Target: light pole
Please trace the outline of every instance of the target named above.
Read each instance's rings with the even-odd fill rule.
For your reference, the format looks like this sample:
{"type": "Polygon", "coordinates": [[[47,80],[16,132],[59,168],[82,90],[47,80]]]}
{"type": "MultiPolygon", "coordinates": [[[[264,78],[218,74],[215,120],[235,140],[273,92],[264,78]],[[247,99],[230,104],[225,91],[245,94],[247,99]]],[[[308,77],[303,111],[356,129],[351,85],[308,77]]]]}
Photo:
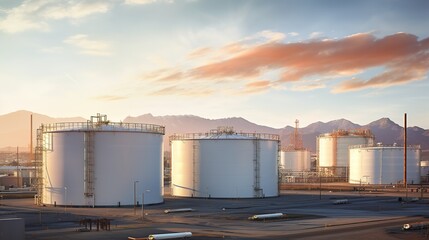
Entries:
{"type": "Polygon", "coordinates": [[[64,187],[65,195],[64,210],[65,214],[66,213],[67,203],[67,187],[64,187]]]}
{"type": "Polygon", "coordinates": [[[142,221],[144,218],[144,192],[147,191],[145,192],[150,192],[150,190],[146,190],[142,192],[142,204],[141,213],[142,221]]]}
{"type": "Polygon", "coordinates": [[[140,182],[138,181],[134,181],[134,215],[136,215],[136,183],[140,182]]]}

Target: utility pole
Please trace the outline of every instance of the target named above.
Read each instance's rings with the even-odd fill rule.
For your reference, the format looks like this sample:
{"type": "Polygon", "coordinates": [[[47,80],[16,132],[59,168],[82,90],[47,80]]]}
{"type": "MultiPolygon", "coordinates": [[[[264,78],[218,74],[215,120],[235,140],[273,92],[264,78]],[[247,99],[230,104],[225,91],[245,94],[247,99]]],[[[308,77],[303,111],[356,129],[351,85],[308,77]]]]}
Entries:
{"type": "Polygon", "coordinates": [[[404,178],[404,185],[406,193],[406,200],[408,197],[407,180],[407,113],[404,113],[404,168],[403,172],[404,178]]]}
{"type": "Polygon", "coordinates": [[[16,174],[17,180],[17,186],[15,187],[19,188],[19,148],[17,145],[16,154],[16,166],[17,176],[16,174]]]}

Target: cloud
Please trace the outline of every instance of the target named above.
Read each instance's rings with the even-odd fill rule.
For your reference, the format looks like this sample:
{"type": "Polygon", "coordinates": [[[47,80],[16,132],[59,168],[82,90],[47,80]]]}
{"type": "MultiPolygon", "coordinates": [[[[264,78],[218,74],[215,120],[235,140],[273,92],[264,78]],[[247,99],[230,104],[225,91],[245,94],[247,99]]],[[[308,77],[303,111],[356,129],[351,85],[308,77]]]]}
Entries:
{"type": "Polygon", "coordinates": [[[287,43],[269,42],[265,44],[247,47],[245,51],[231,58],[198,66],[188,70],[187,77],[199,79],[252,79],[259,78],[266,72],[270,70],[281,70],[281,78],[272,80],[279,84],[301,81],[308,77],[317,76],[329,76],[333,79],[363,73],[369,68],[378,67],[385,68],[386,71],[367,80],[352,80],[346,81],[334,87],[334,92],[340,92],[356,90],[371,87],[386,87],[423,79],[429,71],[429,39],[418,40],[416,36],[404,33],[398,33],[378,39],[369,33],[360,33],[340,39],[314,40],[307,42],[287,43]]]}
{"type": "Polygon", "coordinates": [[[92,40],[86,35],[82,34],[78,34],[70,37],[63,41],[66,43],[74,46],[80,49],[80,53],[83,54],[89,55],[104,56],[111,55],[110,48],[109,44],[105,42],[100,41],[92,40]]]}
{"type": "Polygon", "coordinates": [[[46,31],[49,29],[48,24],[44,21],[40,19],[36,20],[31,16],[34,14],[39,12],[45,5],[49,3],[49,1],[32,1],[26,0],[19,6],[9,10],[4,10],[7,14],[5,18],[0,20],[0,30],[9,33],[15,33],[24,31],[29,30],[33,30],[46,31]]]}
{"type": "Polygon", "coordinates": [[[143,5],[150,4],[158,2],[173,3],[174,3],[174,0],[125,0],[124,3],[124,4],[129,5],[143,5]]]}
{"type": "Polygon", "coordinates": [[[271,87],[271,82],[266,80],[260,80],[262,81],[258,81],[247,83],[243,92],[241,93],[245,94],[258,93],[266,91],[271,87]]]}
{"type": "Polygon", "coordinates": [[[100,95],[102,96],[98,96],[93,99],[104,101],[116,101],[120,100],[127,99],[127,97],[116,95],[100,95]]]}
{"type": "Polygon", "coordinates": [[[326,85],[322,83],[311,83],[309,84],[305,84],[295,85],[290,89],[293,91],[311,91],[317,89],[321,89],[326,87],[326,85]]]}
{"type": "Polygon", "coordinates": [[[93,14],[100,13],[104,13],[110,10],[110,4],[104,0],[99,2],[68,2],[64,4],[60,5],[60,4],[47,7],[41,14],[44,18],[53,19],[66,19],[64,18],[77,19],[82,18],[93,14]]]}
{"type": "Polygon", "coordinates": [[[128,5],[140,5],[149,4],[157,2],[157,0],[125,0],[124,3],[128,5]]]}
{"type": "Polygon", "coordinates": [[[175,85],[176,86],[171,86],[163,88],[152,92],[148,95],[155,96],[178,95],[192,97],[198,97],[212,95],[215,91],[211,89],[201,88],[186,88],[175,85]]]}
{"type": "Polygon", "coordinates": [[[106,13],[110,8],[111,4],[106,1],[73,1],[37,0],[24,0],[21,5],[11,9],[3,9],[2,11],[6,13],[6,17],[0,20],[0,31],[8,33],[15,33],[32,30],[37,31],[50,31],[49,20],[72,19],[80,19],[96,13],[106,13]]]}
{"type": "Polygon", "coordinates": [[[154,95],[206,96],[219,91],[229,94],[256,94],[272,90],[307,91],[329,87],[332,93],[340,93],[371,88],[377,89],[404,84],[419,80],[426,79],[429,71],[429,38],[419,40],[417,36],[405,33],[398,33],[380,38],[375,37],[372,33],[359,33],[342,38],[328,39],[311,39],[307,41],[287,43],[273,40],[283,38],[269,37],[272,33],[257,33],[247,38],[217,47],[204,46],[190,52],[184,65],[161,69],[146,74],[139,80],[150,81],[158,85],[159,89],[149,94],[154,95]]]}

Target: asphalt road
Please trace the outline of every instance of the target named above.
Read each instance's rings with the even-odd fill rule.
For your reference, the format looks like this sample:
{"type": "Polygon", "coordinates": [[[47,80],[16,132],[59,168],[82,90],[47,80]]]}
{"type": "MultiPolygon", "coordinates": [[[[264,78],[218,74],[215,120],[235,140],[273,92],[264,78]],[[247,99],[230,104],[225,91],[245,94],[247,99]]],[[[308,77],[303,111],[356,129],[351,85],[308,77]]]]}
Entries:
{"type": "Polygon", "coordinates": [[[150,234],[189,231],[193,233],[192,239],[343,239],[351,240],[356,239],[428,239],[429,233],[427,229],[411,231],[402,231],[401,227],[406,223],[422,221],[429,221],[429,205],[426,199],[413,202],[401,202],[397,200],[400,196],[394,193],[322,192],[322,199],[319,199],[319,191],[282,191],[281,196],[276,198],[252,199],[205,199],[165,197],[165,203],[144,207],[144,220],[141,219],[141,208],[134,211],[134,207],[108,208],[71,208],[47,206],[43,207],[34,205],[32,199],[3,199],[0,203],[0,218],[20,217],[25,219],[26,225],[26,239],[95,239],[126,239],[130,237],[146,237],[150,234]],[[79,220],[86,218],[96,219],[105,218],[111,219],[111,231],[104,230],[87,232],[78,232],[84,227],[79,225],[79,220]],[[253,214],[282,213],[287,217],[263,221],[251,221],[247,219],[253,214]],[[193,208],[192,212],[175,213],[165,214],[164,209],[193,208]],[[332,204],[339,199],[347,199],[347,204],[332,204]]]}

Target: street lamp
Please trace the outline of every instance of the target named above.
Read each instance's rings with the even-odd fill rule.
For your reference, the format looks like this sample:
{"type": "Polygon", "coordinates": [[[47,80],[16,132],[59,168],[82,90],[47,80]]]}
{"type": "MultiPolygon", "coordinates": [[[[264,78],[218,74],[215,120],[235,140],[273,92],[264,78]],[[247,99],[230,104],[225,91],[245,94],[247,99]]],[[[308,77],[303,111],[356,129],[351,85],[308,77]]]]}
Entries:
{"type": "Polygon", "coordinates": [[[138,181],[134,181],[134,215],[136,215],[136,183],[140,182],[138,181]]]}
{"type": "Polygon", "coordinates": [[[65,195],[64,210],[64,212],[66,212],[67,204],[67,187],[64,187],[65,195]]]}
{"type": "Polygon", "coordinates": [[[147,191],[145,192],[150,192],[150,190],[146,190],[142,192],[142,204],[141,213],[142,221],[144,218],[144,192],[147,191]]]}

